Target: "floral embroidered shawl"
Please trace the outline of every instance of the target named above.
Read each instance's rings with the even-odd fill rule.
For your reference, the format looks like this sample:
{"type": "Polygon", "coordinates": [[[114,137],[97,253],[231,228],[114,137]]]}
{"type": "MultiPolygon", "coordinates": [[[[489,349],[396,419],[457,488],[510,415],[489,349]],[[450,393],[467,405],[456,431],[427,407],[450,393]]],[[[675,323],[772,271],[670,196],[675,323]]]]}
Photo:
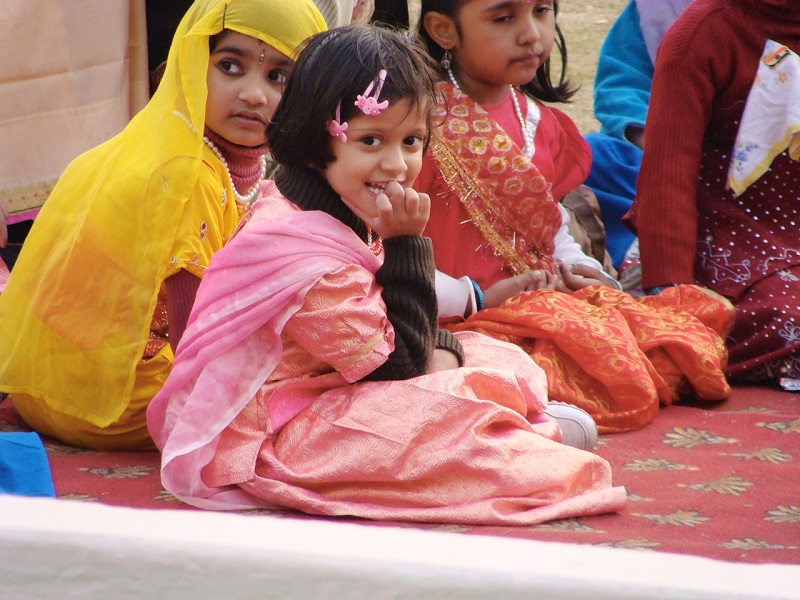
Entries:
{"type": "Polygon", "coordinates": [[[441,122],[432,141],[431,152],[446,183],[457,195],[488,244],[516,274],[537,268],[555,272],[553,239],[561,224],[561,216],[550,192],[550,184],[502,128],[482,107],[450,83],[442,82],[440,86],[441,95],[434,117],[435,124],[441,122]]]}

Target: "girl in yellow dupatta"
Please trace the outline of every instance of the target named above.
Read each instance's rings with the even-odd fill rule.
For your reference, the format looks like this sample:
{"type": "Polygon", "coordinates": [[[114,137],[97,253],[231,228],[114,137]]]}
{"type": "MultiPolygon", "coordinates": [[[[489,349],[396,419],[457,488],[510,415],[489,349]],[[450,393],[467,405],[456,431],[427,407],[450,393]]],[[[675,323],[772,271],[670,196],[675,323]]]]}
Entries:
{"type": "Polygon", "coordinates": [[[10,392],[18,412],[36,431],[74,445],[96,448],[153,448],[145,423],[146,406],[165,381],[201,276],[211,257],[227,241],[259,190],[266,150],[265,127],[275,109],[292,63],[289,57],[306,38],[327,28],[312,0],[196,0],[181,21],[171,47],[163,79],[150,102],[118,136],[78,157],[69,165],[37,219],[0,301],[0,335],[4,348],[0,361],[0,392],[10,392]]]}

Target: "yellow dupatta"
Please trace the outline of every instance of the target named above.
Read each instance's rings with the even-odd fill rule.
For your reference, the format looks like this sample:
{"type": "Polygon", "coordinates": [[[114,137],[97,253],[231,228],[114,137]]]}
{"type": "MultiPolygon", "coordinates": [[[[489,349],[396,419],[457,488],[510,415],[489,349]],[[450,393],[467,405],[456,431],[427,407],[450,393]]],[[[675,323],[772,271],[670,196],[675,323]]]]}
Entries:
{"type": "Polygon", "coordinates": [[[44,400],[51,408],[103,427],[115,421],[127,407],[138,362],[146,344],[158,293],[167,271],[182,208],[191,196],[202,167],[209,37],[227,29],[258,38],[289,57],[304,39],[325,29],[325,22],[310,0],[197,0],[181,21],[171,47],[164,76],[154,97],[118,136],[78,157],[68,166],[39,215],[0,301],[0,390],[27,394],[44,400]]]}
{"type": "Polygon", "coordinates": [[[551,272],[557,271],[553,257],[555,236],[562,222],[558,208],[550,192],[551,187],[532,162],[483,108],[449,82],[440,82],[441,96],[434,119],[443,121],[433,137],[431,152],[446,183],[455,193],[492,250],[499,255],[515,274],[543,268],[551,272]]]}

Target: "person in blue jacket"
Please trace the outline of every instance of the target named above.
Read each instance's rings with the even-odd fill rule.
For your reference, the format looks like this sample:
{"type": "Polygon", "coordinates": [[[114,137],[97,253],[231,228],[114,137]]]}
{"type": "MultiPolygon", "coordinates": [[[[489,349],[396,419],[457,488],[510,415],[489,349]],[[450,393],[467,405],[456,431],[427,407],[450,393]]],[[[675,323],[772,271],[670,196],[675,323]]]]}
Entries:
{"type": "Polygon", "coordinates": [[[633,200],[644,140],[644,124],[649,101],[656,51],[665,31],[692,0],[631,0],[612,26],[600,50],[594,86],[594,113],[601,126],[600,133],[588,133],[585,138],[592,148],[593,164],[586,184],[594,191],[600,205],[607,236],[607,248],[615,268],[619,268],[635,237],[621,222],[621,218],[629,209],[633,200]]]}

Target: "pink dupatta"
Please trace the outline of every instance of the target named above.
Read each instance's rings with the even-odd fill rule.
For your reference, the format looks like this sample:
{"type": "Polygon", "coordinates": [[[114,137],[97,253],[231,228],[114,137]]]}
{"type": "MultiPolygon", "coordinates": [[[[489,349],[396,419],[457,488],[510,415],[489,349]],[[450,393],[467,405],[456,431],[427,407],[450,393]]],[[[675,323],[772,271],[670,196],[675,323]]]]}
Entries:
{"type": "Polygon", "coordinates": [[[237,488],[210,488],[201,480],[201,470],[212,459],[221,433],[253,397],[275,368],[282,354],[281,332],[285,323],[302,306],[307,291],[325,274],[349,264],[358,264],[374,273],[381,264],[365,244],[349,243],[357,239],[352,230],[332,217],[318,211],[292,212],[275,219],[268,205],[277,200],[268,189],[268,194],[254,205],[249,220],[228,245],[216,254],[202,281],[187,329],[179,345],[171,373],[161,391],[150,404],[147,413],[148,430],[162,453],[162,477],[165,487],[182,500],[192,496],[192,504],[206,508],[234,510],[262,505],[257,498],[237,488]]]}

